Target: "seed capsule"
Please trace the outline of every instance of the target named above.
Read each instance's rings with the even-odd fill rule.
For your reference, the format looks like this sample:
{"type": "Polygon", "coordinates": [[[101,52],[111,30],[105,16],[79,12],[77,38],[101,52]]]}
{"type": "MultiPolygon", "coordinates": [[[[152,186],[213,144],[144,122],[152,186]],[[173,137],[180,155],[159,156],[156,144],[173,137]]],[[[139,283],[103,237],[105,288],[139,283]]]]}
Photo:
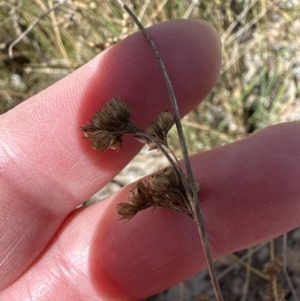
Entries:
{"type": "Polygon", "coordinates": [[[169,191],[172,187],[170,182],[166,176],[159,174],[155,174],[150,178],[150,182],[149,182],[151,189],[152,189],[159,192],[165,192],[169,191]]]}
{"type": "Polygon", "coordinates": [[[116,209],[118,214],[121,220],[122,219],[130,219],[135,215],[137,214],[139,210],[138,207],[132,205],[128,203],[122,203],[117,205],[117,209],[116,209]]]}
{"type": "Polygon", "coordinates": [[[165,137],[169,131],[174,123],[174,118],[172,114],[168,111],[165,111],[160,113],[157,120],[157,124],[160,128],[165,137]]]}

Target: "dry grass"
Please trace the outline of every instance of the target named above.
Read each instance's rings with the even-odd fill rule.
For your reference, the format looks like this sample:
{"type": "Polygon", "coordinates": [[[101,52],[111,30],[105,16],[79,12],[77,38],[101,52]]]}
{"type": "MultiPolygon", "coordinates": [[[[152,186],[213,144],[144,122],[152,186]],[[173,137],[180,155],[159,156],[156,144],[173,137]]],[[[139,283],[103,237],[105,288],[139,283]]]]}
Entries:
{"type": "MultiPolygon", "coordinates": [[[[133,0],[128,2],[145,26],[175,18],[205,19],[217,29],[223,42],[223,60],[220,80],[212,92],[203,103],[184,119],[184,125],[191,151],[207,150],[240,139],[257,130],[276,123],[300,119],[300,19],[300,5],[298,1],[286,0],[241,0],[229,1],[163,0],[139,1],[133,0]]],[[[136,30],[133,23],[114,1],[90,1],[86,0],[68,1],[40,21],[13,49],[14,59],[10,60],[8,56],[9,45],[16,39],[42,14],[58,2],[53,0],[40,0],[24,1],[13,0],[0,2],[0,113],[4,112],[53,83],[87,62],[97,54],[136,30]]],[[[125,172],[130,171],[133,175],[130,180],[143,175],[136,162],[143,161],[143,153],[125,172]]],[[[232,294],[230,300],[240,300],[243,295],[244,300],[251,300],[251,293],[246,290],[232,294]]],[[[230,260],[227,266],[236,266],[237,262],[230,260]]],[[[259,284],[262,277],[257,276],[259,284]]],[[[121,182],[126,183],[120,175],[121,182]]],[[[173,146],[178,148],[174,141],[173,146]]]]}

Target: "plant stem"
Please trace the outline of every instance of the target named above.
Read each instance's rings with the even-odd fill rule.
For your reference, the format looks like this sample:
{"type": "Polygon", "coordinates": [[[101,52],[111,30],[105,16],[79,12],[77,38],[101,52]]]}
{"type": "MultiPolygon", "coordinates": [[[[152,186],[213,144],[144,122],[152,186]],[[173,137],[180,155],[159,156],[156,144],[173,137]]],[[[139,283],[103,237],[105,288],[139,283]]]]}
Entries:
{"type": "MultiPolygon", "coordinates": [[[[206,259],[210,276],[216,297],[217,301],[223,301],[223,297],[219,285],[214,267],[209,244],[207,234],[204,223],[204,220],[201,213],[198,200],[197,191],[190,161],[186,142],[181,122],[179,110],[174,91],[169,77],[164,64],[154,43],[150,37],[148,33],[140,22],[131,10],[120,0],[118,0],[121,6],[127,11],[139,28],[144,35],[146,39],[150,45],[157,60],[165,81],[171,103],[173,110],[175,122],[181,146],[182,153],[184,160],[189,181],[189,184],[186,191],[188,196],[194,219],[198,227],[199,234],[206,259]]],[[[187,182],[184,180],[183,184],[187,182]]]]}
{"type": "Polygon", "coordinates": [[[184,180],[182,169],[181,171],[180,165],[175,163],[175,162],[166,150],[162,145],[162,144],[155,139],[150,135],[149,135],[144,131],[141,129],[137,127],[135,130],[135,133],[140,135],[148,139],[154,143],[159,149],[167,159],[179,177],[180,181],[184,184],[185,182],[185,178],[184,180]]]}
{"type": "Polygon", "coordinates": [[[195,204],[194,200],[191,204],[192,210],[194,216],[194,220],[198,226],[198,230],[202,245],[207,263],[212,285],[213,286],[217,301],[222,301],[224,300],[222,294],[217,277],[212,258],[211,254],[210,247],[206,231],[202,214],[200,209],[199,207],[198,200],[197,198],[197,204],[195,204]]]}

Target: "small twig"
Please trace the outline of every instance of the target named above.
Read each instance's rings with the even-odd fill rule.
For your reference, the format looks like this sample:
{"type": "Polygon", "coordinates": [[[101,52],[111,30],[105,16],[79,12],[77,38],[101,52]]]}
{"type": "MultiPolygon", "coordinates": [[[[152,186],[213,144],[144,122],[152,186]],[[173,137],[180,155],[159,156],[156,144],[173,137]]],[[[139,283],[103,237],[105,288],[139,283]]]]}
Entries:
{"type": "MultiPolygon", "coordinates": [[[[175,122],[181,146],[183,156],[189,181],[189,186],[186,192],[188,196],[194,219],[198,227],[199,234],[201,241],[208,266],[209,273],[211,277],[212,284],[215,292],[216,298],[218,301],[222,301],[223,297],[219,285],[214,267],[209,244],[206,230],[204,224],[204,220],[201,212],[199,207],[198,198],[197,194],[198,194],[190,162],[189,157],[187,146],[184,135],[183,129],[181,124],[181,120],[178,106],[173,88],[169,77],[164,64],[154,43],[145,29],[138,19],[134,14],[121,0],[117,0],[120,5],[125,9],[132,18],[146,38],[152,49],[159,66],[164,78],[173,110],[175,122]]],[[[182,182],[185,183],[186,181],[182,182]]]]}
{"type": "Polygon", "coordinates": [[[171,153],[175,160],[178,166],[180,166],[180,164],[173,150],[168,146],[167,148],[170,153],[171,153]]]}
{"type": "MultiPolygon", "coordinates": [[[[226,269],[219,273],[218,278],[219,281],[228,275],[231,271],[237,267],[238,267],[238,264],[243,263],[242,265],[246,267],[247,267],[247,263],[243,262],[247,259],[248,259],[250,254],[248,253],[246,253],[240,258],[233,254],[230,255],[235,261],[238,257],[238,261],[235,262],[227,267],[226,269]]],[[[266,244],[266,243],[262,244],[261,244],[253,248],[253,254],[263,248],[266,244]]],[[[207,290],[211,288],[211,284],[209,282],[202,290],[202,292],[207,292],[207,290]]],[[[268,279],[262,272],[260,276],[260,274],[258,274],[259,277],[263,276],[262,278],[266,279],[264,280],[268,280],[268,279]]],[[[252,272],[256,273],[256,271],[260,272],[259,271],[254,269],[251,269],[251,273],[252,272]]]]}
{"type": "MultiPolygon", "coordinates": [[[[250,279],[251,270],[250,269],[246,269],[246,273],[245,282],[244,281],[242,296],[241,301],[246,301],[247,296],[249,287],[250,279]]],[[[253,248],[248,249],[249,256],[247,261],[247,265],[251,267],[252,261],[253,248]]]]}
{"type": "MultiPolygon", "coordinates": [[[[63,57],[66,61],[69,61],[69,58],[66,50],[63,43],[62,39],[57,22],[57,20],[54,12],[51,12],[50,15],[50,17],[52,21],[54,34],[55,34],[56,40],[57,45],[63,57]]],[[[48,0],[49,7],[53,7],[53,3],[52,0],[48,0]]]]}
{"type": "Polygon", "coordinates": [[[182,283],[180,283],[179,287],[180,293],[180,297],[179,301],[184,301],[184,299],[185,285],[183,281],[182,283]]]}
{"type": "Polygon", "coordinates": [[[150,37],[148,33],[140,22],[130,9],[122,1],[118,0],[118,1],[123,7],[130,15],[141,31],[149,43],[159,64],[159,66],[163,75],[167,88],[171,103],[174,115],[174,118],[179,137],[180,142],[184,160],[186,165],[186,168],[189,179],[194,181],[193,176],[192,169],[189,161],[189,157],[186,142],[184,136],[183,130],[180,119],[181,120],[176,98],[172,85],[164,64],[154,43],[150,37]]]}
{"type": "Polygon", "coordinates": [[[119,181],[115,179],[114,179],[109,182],[116,184],[121,187],[121,188],[125,186],[124,184],[119,181]]]}
{"type": "Polygon", "coordinates": [[[10,59],[13,59],[13,47],[23,39],[38,23],[51,12],[53,11],[66,2],[68,0],[62,0],[56,4],[45,12],[39,16],[39,18],[32,23],[20,36],[9,45],[8,52],[10,59]]]}
{"type": "MultiPolygon", "coordinates": [[[[271,277],[270,282],[272,288],[274,299],[275,301],[279,301],[278,291],[277,282],[277,277],[273,277],[275,276],[271,277]]],[[[275,250],[274,239],[273,239],[271,240],[270,241],[270,262],[274,261],[275,259],[275,250]]]]}
{"type": "Polygon", "coordinates": [[[287,281],[289,287],[295,301],[299,301],[299,299],[296,292],[292,282],[289,275],[288,276],[287,267],[287,233],[286,233],[284,234],[283,235],[283,246],[282,250],[283,266],[283,272],[287,281]]]}
{"type": "MultiPolygon", "coordinates": [[[[239,258],[237,255],[233,254],[228,255],[231,257],[238,263],[246,269],[250,271],[255,275],[267,281],[269,281],[269,276],[268,276],[264,273],[250,265],[246,262],[245,263],[244,258],[239,258]]],[[[248,255],[247,258],[249,259],[248,255]]]]}
{"type": "Polygon", "coordinates": [[[159,149],[163,154],[169,162],[176,172],[180,179],[183,184],[185,183],[185,179],[183,178],[182,173],[180,166],[181,165],[176,164],[175,162],[163,146],[155,139],[150,135],[149,135],[144,131],[138,128],[136,128],[136,133],[141,135],[152,141],[159,149]]]}

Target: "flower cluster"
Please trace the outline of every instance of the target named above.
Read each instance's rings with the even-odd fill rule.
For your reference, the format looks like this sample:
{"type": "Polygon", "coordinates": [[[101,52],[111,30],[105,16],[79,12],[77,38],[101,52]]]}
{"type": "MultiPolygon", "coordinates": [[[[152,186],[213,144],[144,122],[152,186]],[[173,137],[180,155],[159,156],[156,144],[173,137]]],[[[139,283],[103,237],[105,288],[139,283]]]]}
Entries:
{"type": "MultiPolygon", "coordinates": [[[[152,207],[154,208],[159,207],[167,208],[187,215],[193,217],[189,204],[185,189],[174,169],[169,167],[164,169],[161,173],[153,174],[150,179],[148,184],[144,184],[142,181],[138,182],[136,187],[131,191],[128,199],[128,203],[120,203],[117,207],[117,211],[121,219],[130,219],[140,211],[152,207]]],[[[199,192],[200,188],[200,184],[196,183],[199,192]]]]}
{"type": "Polygon", "coordinates": [[[116,99],[114,96],[110,101],[106,103],[102,110],[96,113],[93,117],[91,122],[84,126],[82,128],[85,138],[92,140],[92,147],[96,150],[104,151],[110,148],[115,150],[119,150],[122,144],[122,136],[126,133],[131,133],[139,141],[148,145],[150,150],[159,149],[157,145],[159,143],[162,145],[167,146],[167,135],[174,122],[173,116],[168,110],[159,114],[156,122],[150,123],[145,131],[142,130],[131,121],[130,114],[130,109],[126,101],[116,99]]]}
{"type": "Polygon", "coordinates": [[[85,137],[92,140],[92,147],[97,150],[104,151],[110,148],[117,150],[121,147],[122,143],[122,135],[132,131],[130,116],[130,109],[128,105],[125,101],[121,101],[113,97],[102,109],[94,115],[91,122],[83,127],[82,128],[85,137]]]}
{"type": "MultiPolygon", "coordinates": [[[[156,141],[160,143],[161,145],[168,146],[167,141],[167,135],[169,131],[174,123],[174,118],[172,114],[168,111],[164,111],[159,114],[157,118],[156,122],[154,122],[149,124],[146,130],[147,135],[151,137],[156,141]]],[[[150,137],[145,137],[145,135],[137,134],[135,136],[139,141],[148,145],[150,150],[158,149],[158,148],[157,144],[153,142],[154,141],[148,138],[150,137]]]]}
{"type": "MultiPolygon", "coordinates": [[[[141,129],[131,121],[130,113],[130,109],[126,101],[116,99],[114,96],[102,109],[94,115],[91,122],[81,128],[86,138],[92,140],[92,147],[97,150],[104,151],[110,148],[118,151],[122,144],[122,136],[126,133],[130,133],[139,141],[149,146],[149,150],[160,149],[164,151],[165,156],[168,156],[167,150],[172,153],[167,142],[167,135],[169,131],[174,123],[174,116],[168,111],[161,112],[158,116],[156,121],[149,124],[145,131],[141,129]]],[[[122,203],[117,206],[117,211],[121,219],[130,219],[140,211],[152,207],[154,208],[159,207],[167,208],[187,215],[193,217],[192,211],[190,205],[188,193],[190,186],[187,176],[183,174],[180,168],[174,168],[178,162],[175,156],[176,162],[171,158],[171,163],[172,167],[166,168],[162,172],[152,175],[148,183],[138,182],[136,187],[130,193],[128,203],[122,203]]],[[[197,187],[200,189],[200,185],[196,183],[197,187]]]]}

